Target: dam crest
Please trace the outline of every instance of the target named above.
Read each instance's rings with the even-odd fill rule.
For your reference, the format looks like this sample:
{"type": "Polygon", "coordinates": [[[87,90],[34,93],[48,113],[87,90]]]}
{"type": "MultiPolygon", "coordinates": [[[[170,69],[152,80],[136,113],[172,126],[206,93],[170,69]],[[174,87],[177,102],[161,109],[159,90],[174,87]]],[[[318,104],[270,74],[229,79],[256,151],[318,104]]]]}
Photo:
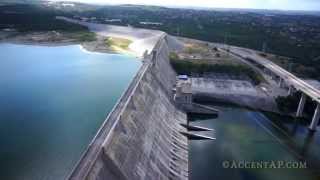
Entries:
{"type": "Polygon", "coordinates": [[[186,137],[179,132],[186,130],[181,124],[187,123],[187,114],[177,108],[173,100],[173,96],[172,89],[176,82],[176,74],[170,64],[169,57],[170,49],[168,44],[169,36],[163,33],[150,54],[145,56],[141,67],[127,89],[121,97],[102,125],[97,134],[90,144],[73,170],[68,179],[73,180],[101,180],[105,179],[112,180],[135,180],[168,179],[177,180],[188,179],[188,141],[186,137]]]}

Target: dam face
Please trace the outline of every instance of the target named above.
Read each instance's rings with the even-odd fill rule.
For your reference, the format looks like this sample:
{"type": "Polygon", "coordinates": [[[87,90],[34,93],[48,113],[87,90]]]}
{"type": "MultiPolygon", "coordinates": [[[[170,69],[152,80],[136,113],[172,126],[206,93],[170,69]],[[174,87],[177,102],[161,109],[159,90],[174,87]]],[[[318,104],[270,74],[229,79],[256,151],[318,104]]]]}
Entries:
{"type": "Polygon", "coordinates": [[[187,122],[187,118],[185,113],[178,110],[174,104],[172,96],[172,89],[176,81],[176,75],[169,62],[169,50],[166,36],[163,36],[154,48],[155,54],[146,58],[144,64],[139,71],[127,90],[102,126],[97,135],[88,148],[68,179],[109,180],[138,180],[171,179],[188,179],[188,146],[187,138],[178,132],[186,130],[179,124],[187,122]]]}

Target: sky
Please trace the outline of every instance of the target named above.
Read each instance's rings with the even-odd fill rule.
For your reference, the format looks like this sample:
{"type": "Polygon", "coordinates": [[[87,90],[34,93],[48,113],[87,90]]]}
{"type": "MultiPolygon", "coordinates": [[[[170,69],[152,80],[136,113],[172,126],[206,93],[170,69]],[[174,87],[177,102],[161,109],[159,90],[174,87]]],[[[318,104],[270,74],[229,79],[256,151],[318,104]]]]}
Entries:
{"type": "MultiPolygon", "coordinates": [[[[292,10],[313,10],[320,11],[320,0],[63,0],[66,1],[71,1],[88,3],[111,4],[135,4],[156,5],[169,6],[198,7],[221,8],[241,8],[264,9],[269,9],[292,10]]],[[[51,0],[54,1],[61,1],[59,0],[51,0]]]]}

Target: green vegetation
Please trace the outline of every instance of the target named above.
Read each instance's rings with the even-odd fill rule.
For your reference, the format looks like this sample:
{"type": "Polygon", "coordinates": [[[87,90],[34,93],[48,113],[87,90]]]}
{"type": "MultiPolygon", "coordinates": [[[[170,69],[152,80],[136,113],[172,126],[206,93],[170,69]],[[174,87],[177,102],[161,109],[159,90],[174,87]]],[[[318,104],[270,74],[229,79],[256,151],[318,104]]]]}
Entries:
{"type": "Polygon", "coordinates": [[[304,78],[313,78],[317,79],[318,77],[317,67],[315,66],[307,66],[299,63],[293,62],[294,61],[290,58],[280,56],[276,55],[265,54],[261,53],[260,55],[267,58],[280,66],[285,69],[289,71],[299,77],[304,78]]]}
{"type": "Polygon", "coordinates": [[[186,47],[185,52],[189,54],[192,54],[199,53],[199,54],[208,52],[208,47],[205,47],[193,45],[194,46],[186,47]]]}
{"type": "Polygon", "coordinates": [[[173,61],[175,61],[180,60],[178,54],[176,53],[171,52],[169,55],[169,59],[173,61]]]}
{"type": "Polygon", "coordinates": [[[55,10],[40,6],[32,5],[10,5],[6,6],[0,6],[0,28],[14,28],[22,32],[37,31],[65,31],[69,32],[78,31],[84,31],[88,29],[82,26],[70,23],[60,20],[56,19],[55,17],[60,14],[66,14],[59,11],[55,11],[55,10]]]}
{"type": "Polygon", "coordinates": [[[95,41],[96,39],[96,34],[92,32],[88,31],[81,31],[77,32],[72,32],[74,33],[70,34],[70,38],[76,39],[82,42],[95,41]]]}
{"type": "Polygon", "coordinates": [[[171,64],[175,70],[178,74],[183,74],[190,75],[194,73],[197,74],[202,75],[205,73],[225,73],[236,76],[245,75],[249,77],[255,85],[257,85],[265,81],[263,77],[254,71],[250,68],[244,65],[221,64],[216,64],[198,63],[181,60],[179,58],[175,53],[171,53],[170,56],[170,60],[171,64]]]}
{"type": "MultiPolygon", "coordinates": [[[[278,107],[279,110],[285,113],[295,113],[297,110],[299,102],[301,97],[301,93],[299,92],[297,92],[287,97],[278,97],[276,100],[278,107]]],[[[309,117],[309,118],[312,116],[316,106],[316,103],[314,102],[309,98],[308,98],[305,105],[304,111],[305,115],[309,117]]]]}
{"type": "MultiPolygon", "coordinates": [[[[93,7],[86,5],[76,10],[67,10],[67,8],[57,9],[39,5],[6,5],[0,6],[0,29],[7,28],[14,28],[20,31],[52,31],[75,32],[88,31],[85,27],[56,20],[54,16],[81,17],[95,17],[95,22],[106,23],[105,19],[118,19],[122,20],[111,24],[138,27],[161,30],[170,34],[207,41],[224,43],[259,50],[261,50],[264,42],[266,43],[266,48],[267,52],[281,56],[289,57],[288,63],[283,65],[286,67],[289,63],[293,63],[291,66],[292,72],[302,77],[309,78],[320,79],[320,16],[289,14],[284,13],[280,15],[272,12],[267,13],[262,11],[252,12],[226,11],[202,10],[198,10],[167,8],[154,6],[133,6],[129,5],[115,6],[93,7]],[[141,24],[140,21],[157,22],[162,23],[162,25],[155,25],[141,24]]],[[[91,39],[89,34],[79,39],[91,39]]],[[[197,51],[197,49],[188,49],[191,51],[197,51]]]]}
{"type": "Polygon", "coordinates": [[[129,45],[133,42],[132,41],[127,39],[114,37],[110,37],[106,39],[106,42],[107,46],[114,48],[119,48],[123,50],[127,50],[129,49],[129,45]]]}
{"type": "Polygon", "coordinates": [[[89,31],[87,27],[71,23],[66,22],[62,20],[56,19],[56,15],[68,15],[68,13],[58,11],[51,9],[38,5],[9,5],[5,6],[0,6],[0,29],[8,28],[12,28],[18,31],[23,32],[36,32],[55,31],[74,39],[81,41],[91,41],[95,40],[95,34],[89,31]]]}
{"type": "MultiPolygon", "coordinates": [[[[212,42],[225,42],[229,44],[259,50],[261,50],[264,42],[267,44],[266,48],[269,53],[290,57],[292,62],[296,63],[299,67],[304,69],[303,76],[311,78],[320,79],[320,65],[319,61],[320,53],[320,24],[319,17],[310,15],[282,14],[281,15],[270,12],[270,16],[266,16],[266,12],[260,11],[255,12],[225,11],[203,10],[177,9],[172,8],[141,6],[131,6],[107,6],[98,10],[88,13],[88,17],[93,16],[99,18],[103,24],[105,18],[112,19],[122,19],[114,24],[126,25],[130,24],[131,26],[152,29],[156,29],[164,31],[170,34],[212,42]],[[160,26],[139,24],[142,21],[146,21],[164,23],[160,26]]],[[[295,72],[299,72],[298,68],[295,72]]]]}

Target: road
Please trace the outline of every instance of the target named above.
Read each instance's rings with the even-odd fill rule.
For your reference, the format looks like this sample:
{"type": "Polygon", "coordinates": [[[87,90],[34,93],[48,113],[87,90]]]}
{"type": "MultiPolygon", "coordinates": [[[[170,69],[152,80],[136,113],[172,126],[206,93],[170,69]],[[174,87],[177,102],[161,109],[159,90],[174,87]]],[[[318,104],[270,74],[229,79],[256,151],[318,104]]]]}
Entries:
{"type": "MultiPolygon", "coordinates": [[[[229,50],[231,51],[229,52],[237,56],[246,60],[249,59],[259,64],[268,69],[281,78],[288,85],[292,86],[296,89],[303,92],[304,93],[315,101],[319,102],[320,104],[320,90],[317,89],[303,80],[297,77],[271,61],[259,55],[256,51],[248,49],[238,47],[230,46],[229,50]]],[[[218,47],[223,48],[222,44],[218,47]]]]}

